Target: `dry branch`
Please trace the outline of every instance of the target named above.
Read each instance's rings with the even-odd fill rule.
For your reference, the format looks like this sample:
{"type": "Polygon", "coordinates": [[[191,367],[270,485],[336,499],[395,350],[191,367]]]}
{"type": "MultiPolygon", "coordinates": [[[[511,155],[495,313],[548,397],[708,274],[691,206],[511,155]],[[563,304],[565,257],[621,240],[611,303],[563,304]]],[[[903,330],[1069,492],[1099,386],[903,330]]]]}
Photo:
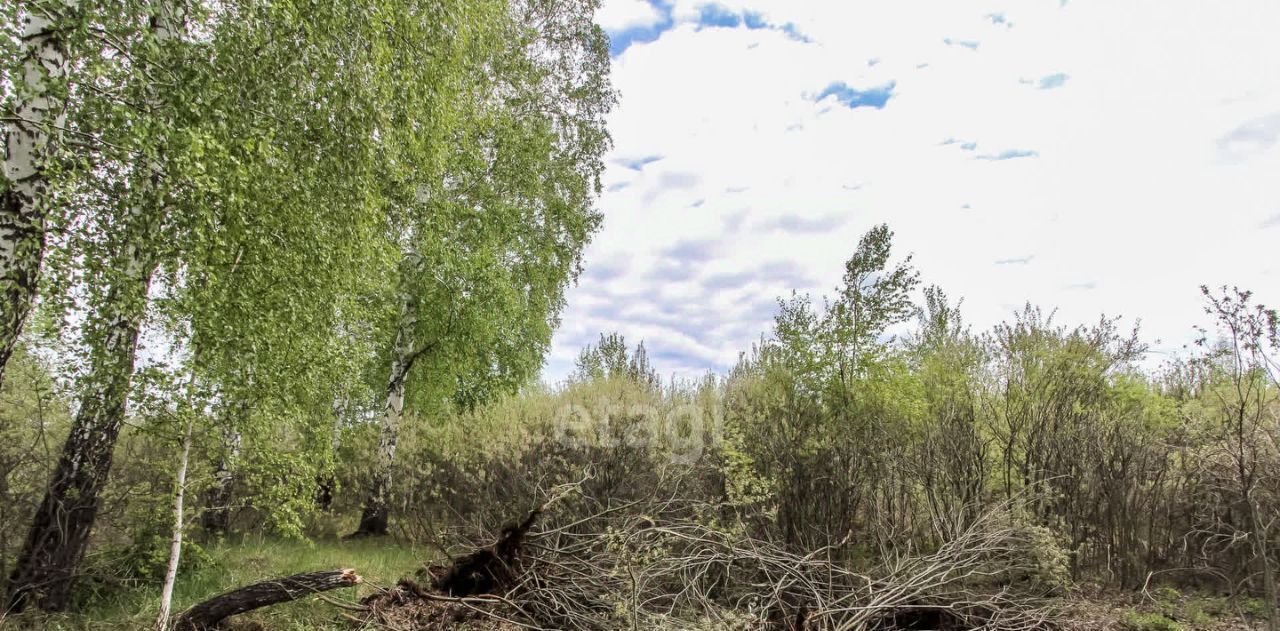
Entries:
{"type": "Polygon", "coordinates": [[[679,498],[653,498],[612,506],[607,502],[579,494],[573,507],[544,513],[541,528],[531,528],[540,508],[522,523],[507,527],[496,543],[477,547],[446,565],[429,569],[432,591],[404,580],[393,590],[366,598],[370,621],[384,628],[420,631],[440,629],[562,629],[578,631],[655,628],[734,628],[738,629],[876,631],[917,628],[1045,631],[1055,628],[1053,612],[1030,577],[1036,572],[1035,546],[1008,505],[986,512],[932,550],[896,553],[878,566],[855,569],[848,560],[846,541],[802,554],[777,543],[707,518],[709,505],[679,498]]]}

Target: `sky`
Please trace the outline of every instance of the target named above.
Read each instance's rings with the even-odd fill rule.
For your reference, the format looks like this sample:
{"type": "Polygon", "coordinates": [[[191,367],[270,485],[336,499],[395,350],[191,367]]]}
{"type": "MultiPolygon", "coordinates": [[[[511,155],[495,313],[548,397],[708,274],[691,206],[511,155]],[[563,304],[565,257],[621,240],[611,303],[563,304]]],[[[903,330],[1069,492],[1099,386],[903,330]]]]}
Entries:
{"type": "Polygon", "coordinates": [[[634,343],[643,340],[659,372],[686,378],[730,369],[740,353],[769,333],[779,296],[832,294],[860,236],[877,222],[891,225],[897,253],[911,254],[924,283],[942,286],[979,332],[1010,318],[1028,302],[1056,312],[1055,321],[1069,326],[1095,322],[1102,314],[1139,322],[1154,364],[1179,352],[1206,320],[1198,287],[1229,284],[1253,290],[1260,301],[1280,305],[1280,4],[1275,0],[866,0],[605,0],[595,19],[609,35],[618,106],[608,120],[614,141],[598,205],[605,223],[585,254],[585,273],[570,291],[543,377],[554,383],[569,374],[580,348],[615,330],[634,343]]]}

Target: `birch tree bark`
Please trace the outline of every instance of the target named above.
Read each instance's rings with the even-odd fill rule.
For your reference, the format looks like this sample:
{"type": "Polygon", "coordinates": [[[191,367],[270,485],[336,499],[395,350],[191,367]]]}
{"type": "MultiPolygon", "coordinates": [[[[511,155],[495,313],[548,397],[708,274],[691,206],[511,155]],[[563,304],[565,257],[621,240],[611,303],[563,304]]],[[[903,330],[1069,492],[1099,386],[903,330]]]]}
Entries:
{"type": "Polygon", "coordinates": [[[402,423],[405,398],[405,381],[411,367],[419,352],[414,350],[414,332],[417,325],[417,305],[413,296],[405,295],[401,315],[397,325],[391,369],[385,394],[385,405],[381,419],[377,462],[372,476],[371,487],[363,509],[359,525],[353,536],[378,536],[387,534],[389,512],[388,507],[389,494],[394,472],[394,461],[399,429],[402,423]]]}
{"type": "MultiPolygon", "coordinates": [[[[99,506],[99,497],[111,469],[114,445],[125,417],[136,359],[140,328],[148,307],[151,282],[158,265],[158,253],[165,203],[159,185],[163,166],[158,161],[141,166],[135,174],[139,191],[133,206],[120,221],[117,255],[109,262],[109,285],[86,322],[86,337],[89,347],[88,370],[81,386],[79,407],[52,478],[35,516],[22,552],[11,575],[7,598],[9,610],[17,612],[33,603],[45,611],[63,611],[69,605],[73,583],[86,548],[99,506]]],[[[152,37],[160,44],[177,36],[176,17],[166,3],[153,4],[152,37]]],[[[153,104],[159,99],[154,90],[149,90],[153,104]]]]}
{"type": "Polygon", "coordinates": [[[231,508],[235,478],[235,469],[240,456],[243,439],[241,430],[245,425],[251,411],[251,406],[243,401],[232,398],[231,402],[224,402],[221,414],[220,433],[221,448],[213,472],[214,483],[204,498],[204,508],[201,514],[201,526],[206,533],[214,536],[227,534],[230,528],[231,508]]]}
{"type": "MultiPolygon", "coordinates": [[[[13,120],[3,123],[5,156],[3,168],[4,185],[0,197],[0,380],[35,299],[45,246],[46,218],[51,199],[43,163],[55,149],[65,122],[65,97],[67,64],[65,44],[55,20],[62,16],[35,9],[22,14],[21,54],[23,59],[22,76],[15,87],[16,97],[13,120]]],[[[73,3],[47,3],[47,10],[69,10],[73,3]]]]}
{"type": "Polygon", "coordinates": [[[185,489],[194,424],[194,410],[188,408],[188,413],[192,415],[188,420],[183,441],[177,477],[173,514],[174,520],[169,558],[162,589],[160,607],[155,625],[156,631],[166,631],[169,624],[173,592],[179,564],[183,537],[185,489]]]}

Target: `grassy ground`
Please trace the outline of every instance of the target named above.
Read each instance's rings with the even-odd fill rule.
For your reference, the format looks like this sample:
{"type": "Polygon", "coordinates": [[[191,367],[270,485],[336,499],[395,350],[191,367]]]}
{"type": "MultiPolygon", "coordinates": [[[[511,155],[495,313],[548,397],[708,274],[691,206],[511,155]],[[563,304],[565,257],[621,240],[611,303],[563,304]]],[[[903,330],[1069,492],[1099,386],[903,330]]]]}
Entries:
{"type": "MultiPolygon", "coordinates": [[[[389,540],[329,541],[315,543],[264,539],[249,539],[220,545],[208,551],[213,563],[180,576],[175,588],[174,611],[181,611],[194,604],[226,590],[265,579],[299,572],[354,567],[365,581],[360,587],[329,592],[328,597],[344,601],[353,601],[416,571],[431,554],[426,549],[417,549],[389,540]]],[[[52,631],[93,630],[109,631],[147,629],[153,624],[158,607],[160,586],[153,585],[114,592],[97,599],[80,612],[35,620],[24,620],[33,627],[52,631]]],[[[350,625],[338,617],[338,608],[308,598],[290,604],[271,607],[240,617],[242,621],[255,622],[272,631],[293,631],[327,629],[349,629],[350,625]]]]}
{"type": "MultiPolygon", "coordinates": [[[[433,554],[429,549],[415,548],[390,539],[346,541],[334,539],[312,542],[252,538],[224,543],[206,550],[211,560],[202,567],[181,574],[175,590],[175,612],[232,588],[297,572],[354,567],[365,581],[359,588],[328,592],[330,599],[352,602],[405,576],[411,575],[433,554]]],[[[1066,602],[1071,631],[1237,631],[1259,628],[1260,603],[1249,600],[1233,603],[1222,599],[1181,593],[1160,587],[1141,599],[1136,595],[1077,594],[1066,602]]],[[[152,628],[158,607],[159,584],[135,588],[113,589],[96,598],[77,613],[46,617],[0,620],[0,627],[47,629],[51,631],[132,631],[152,628]]],[[[351,631],[350,622],[340,617],[340,608],[308,598],[289,604],[266,608],[238,618],[236,629],[264,629],[270,631],[351,631]]]]}
{"type": "Polygon", "coordinates": [[[1191,592],[1184,592],[1168,587],[1156,587],[1141,593],[1129,592],[1123,593],[1102,591],[1095,586],[1081,586],[1080,590],[1064,602],[1065,618],[1070,622],[1063,631],[1255,631],[1266,628],[1264,605],[1260,600],[1248,598],[1230,599],[1222,596],[1191,592]]]}

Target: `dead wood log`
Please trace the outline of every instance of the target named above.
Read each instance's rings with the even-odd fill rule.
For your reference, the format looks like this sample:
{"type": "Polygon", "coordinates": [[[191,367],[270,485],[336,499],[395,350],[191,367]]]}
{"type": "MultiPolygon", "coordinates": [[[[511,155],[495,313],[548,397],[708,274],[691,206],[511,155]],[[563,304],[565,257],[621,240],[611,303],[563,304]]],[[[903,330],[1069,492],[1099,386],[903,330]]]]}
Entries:
{"type": "Polygon", "coordinates": [[[313,594],[356,585],[362,581],[353,568],[335,570],[301,573],[286,577],[264,581],[227,592],[195,605],[179,616],[174,626],[176,631],[214,631],[229,617],[264,607],[294,600],[313,594]]]}

